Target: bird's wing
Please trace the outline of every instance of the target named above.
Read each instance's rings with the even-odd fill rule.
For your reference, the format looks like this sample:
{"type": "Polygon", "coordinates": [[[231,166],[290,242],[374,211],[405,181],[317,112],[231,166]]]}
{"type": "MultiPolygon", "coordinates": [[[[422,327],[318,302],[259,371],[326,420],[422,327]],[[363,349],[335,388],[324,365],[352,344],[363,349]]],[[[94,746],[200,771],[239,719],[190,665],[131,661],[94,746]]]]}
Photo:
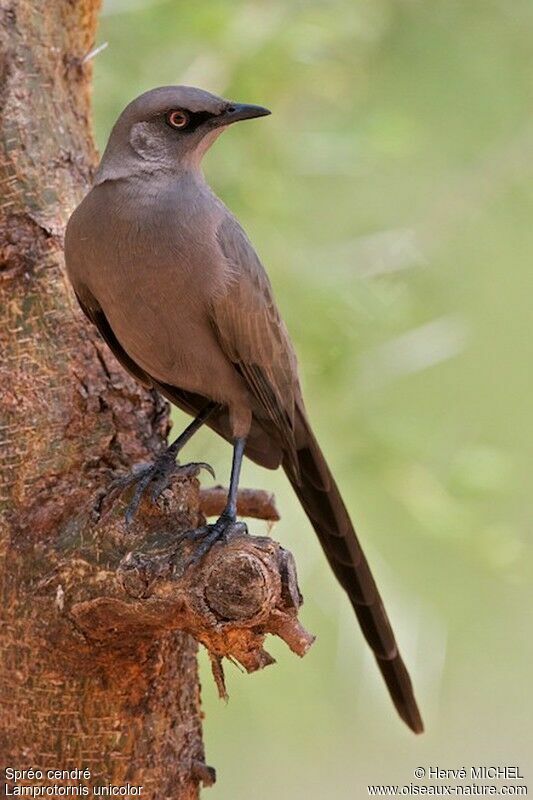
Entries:
{"type": "Polygon", "coordinates": [[[414,731],[420,732],[423,728],[408,672],[400,655],[387,614],[338,488],[306,418],[298,385],[296,361],[287,332],[277,310],[267,276],[245,234],[236,221],[229,217],[217,231],[220,246],[234,276],[223,296],[214,302],[212,318],[223,350],[241,372],[264,414],[280,434],[284,451],[283,466],[315,530],[336,576],[348,594],[364,634],[375,655],[394,702],[401,716],[414,731]]]}
{"type": "MultiPolygon", "coordinates": [[[[83,285],[76,290],[76,296],[82,310],[88,318],[97,328],[100,334],[121,365],[138,381],[146,387],[158,390],[165,398],[188,414],[195,416],[203,410],[209,401],[207,397],[158,381],[145,371],[130,357],[117,338],[104,312],[96,299],[83,285]]],[[[254,435],[247,443],[246,455],[258,463],[270,468],[275,468],[280,464],[281,454],[277,455],[268,436],[261,439],[256,429],[254,435]]],[[[206,425],[228,441],[232,442],[232,433],[228,414],[222,408],[208,419],[206,425]]]]}
{"type": "Polygon", "coordinates": [[[104,313],[99,304],[89,291],[84,289],[83,293],[76,291],[76,297],[83,312],[96,327],[102,337],[117,359],[128,372],[138,381],[146,387],[151,387],[153,383],[151,379],[140,366],[135,363],[119,343],[104,313]]]}
{"type": "Polygon", "coordinates": [[[128,354],[118,340],[105,314],[95,298],[85,289],[82,296],[76,292],[77,299],[82,310],[88,318],[97,328],[100,334],[119,362],[135,379],[147,388],[156,388],[170,401],[189,414],[195,415],[201,411],[207,403],[207,399],[193,393],[184,391],[176,387],[160,383],[141,368],[128,354]]]}
{"type": "Polygon", "coordinates": [[[289,458],[295,451],[294,427],[296,398],[299,394],[296,357],[287,331],[276,306],[268,277],[244,230],[229,213],[217,229],[217,239],[228,268],[229,279],[224,293],[215,297],[211,309],[211,319],[221,348],[239,371],[256,401],[260,414],[259,421],[276,431],[289,458]]]}

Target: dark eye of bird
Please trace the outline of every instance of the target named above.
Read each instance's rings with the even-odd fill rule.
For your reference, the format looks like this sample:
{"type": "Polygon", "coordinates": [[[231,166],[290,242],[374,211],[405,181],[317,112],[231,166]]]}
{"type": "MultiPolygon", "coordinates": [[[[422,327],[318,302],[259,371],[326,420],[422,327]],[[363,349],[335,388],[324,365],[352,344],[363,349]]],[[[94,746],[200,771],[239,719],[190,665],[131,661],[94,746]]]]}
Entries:
{"type": "Polygon", "coordinates": [[[186,128],[189,123],[189,115],[186,111],[180,110],[172,110],[167,113],[166,118],[167,123],[174,129],[182,129],[186,128]]]}

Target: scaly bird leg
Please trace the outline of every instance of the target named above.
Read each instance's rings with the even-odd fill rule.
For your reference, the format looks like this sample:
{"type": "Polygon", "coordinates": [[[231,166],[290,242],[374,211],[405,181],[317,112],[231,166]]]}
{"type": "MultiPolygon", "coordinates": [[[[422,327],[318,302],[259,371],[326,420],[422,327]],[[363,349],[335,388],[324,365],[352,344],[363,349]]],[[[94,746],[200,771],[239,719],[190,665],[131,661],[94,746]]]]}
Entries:
{"type": "Polygon", "coordinates": [[[179,453],[184,446],[218,408],[218,404],[213,402],[208,404],[166,450],[149,463],[136,465],[128,475],[113,481],[107,495],[113,495],[135,484],[136,488],[125,514],[126,523],[129,524],[133,518],[144,494],[150,486],[150,496],[154,503],[168,486],[172,476],[176,474],[191,475],[197,475],[201,469],[205,469],[215,478],[214,471],[208,463],[198,462],[181,465],[176,460],[179,453]]]}
{"type": "Polygon", "coordinates": [[[229,490],[226,506],[222,514],[215,523],[185,533],[180,537],[181,541],[202,539],[191,558],[187,561],[186,568],[200,561],[203,557],[217,541],[225,538],[228,531],[237,523],[237,501],[239,481],[246,441],[246,437],[238,437],[234,443],[233,456],[229,490]]]}

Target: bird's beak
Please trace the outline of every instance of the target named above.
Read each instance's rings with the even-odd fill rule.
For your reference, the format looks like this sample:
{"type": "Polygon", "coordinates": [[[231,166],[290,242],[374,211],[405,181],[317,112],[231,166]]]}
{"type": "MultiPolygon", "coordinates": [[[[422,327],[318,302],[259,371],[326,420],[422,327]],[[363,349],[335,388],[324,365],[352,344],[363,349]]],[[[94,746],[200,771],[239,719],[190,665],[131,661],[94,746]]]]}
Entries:
{"type": "Polygon", "coordinates": [[[251,119],[272,114],[269,109],[257,105],[247,104],[242,104],[232,103],[225,111],[213,118],[211,123],[213,127],[225,126],[241,120],[251,119]]]}

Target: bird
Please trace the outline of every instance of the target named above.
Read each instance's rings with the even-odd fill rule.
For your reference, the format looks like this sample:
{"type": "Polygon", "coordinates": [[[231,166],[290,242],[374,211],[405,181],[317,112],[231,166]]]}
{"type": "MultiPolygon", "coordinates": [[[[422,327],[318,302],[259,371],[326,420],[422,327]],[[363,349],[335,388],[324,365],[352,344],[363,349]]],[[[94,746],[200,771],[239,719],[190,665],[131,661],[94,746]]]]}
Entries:
{"type": "Polygon", "coordinates": [[[198,530],[202,554],[222,538],[237,518],[237,495],[243,455],[269,470],[282,466],[317,536],[334,574],[347,595],[399,715],[416,734],[424,730],[411,681],[370,568],[334,478],[314,434],[303,400],[295,351],[275,301],[269,278],[244,229],[207,183],[202,170],[202,158],[221,133],[236,122],[266,116],[271,112],[262,106],[233,102],[196,87],[172,85],[148,90],[129,103],[115,122],[91,187],[69,219],[65,235],[66,271],[80,305],[123,367],[142,385],[154,389],[194,419],[167,450],[131,475],[137,486],[126,516],[131,519],[144,492],[151,491],[154,500],[168,483],[168,474],[178,468],[176,457],[190,438],[204,423],[233,445],[233,455],[226,508],[215,523],[198,530]]]}

